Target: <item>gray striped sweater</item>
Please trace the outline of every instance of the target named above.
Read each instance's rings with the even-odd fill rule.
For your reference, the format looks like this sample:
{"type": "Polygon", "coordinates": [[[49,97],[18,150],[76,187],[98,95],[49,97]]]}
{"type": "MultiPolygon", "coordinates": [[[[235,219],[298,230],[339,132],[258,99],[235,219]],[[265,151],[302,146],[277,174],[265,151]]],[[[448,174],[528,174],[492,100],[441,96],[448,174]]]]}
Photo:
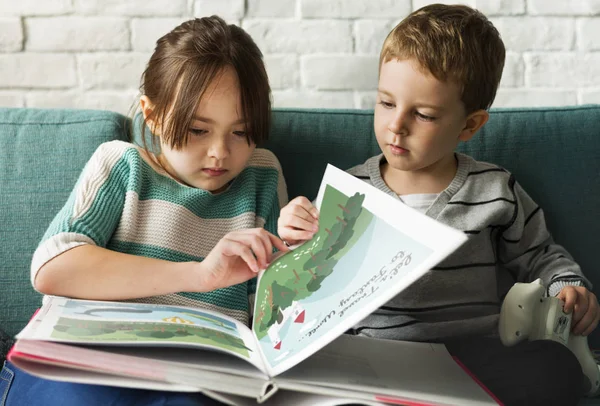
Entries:
{"type": "MultiPolygon", "coordinates": [[[[100,145],[84,169],[66,204],[53,220],[34,254],[31,267],[32,284],[41,266],[62,252],[83,244],[92,244],[120,252],[178,262],[185,261],[202,261],[222,237],[231,231],[247,228],[263,227],[275,234],[277,229],[277,220],[281,207],[287,203],[287,193],[279,162],[272,152],[264,149],[255,149],[247,165],[224,192],[215,194],[181,184],[168,176],[151,162],[144,159],[139,148],[123,141],[112,141],[100,145]]],[[[144,302],[209,308],[231,316],[245,323],[249,322],[250,305],[255,289],[255,279],[245,283],[205,293],[185,292],[136,300],[144,302]]]]}
{"type": "MultiPolygon", "coordinates": [[[[467,234],[469,239],[465,244],[408,288],[358,324],[352,331],[357,334],[381,338],[417,341],[439,341],[469,335],[496,335],[501,301],[515,281],[524,282],[541,278],[550,295],[556,295],[566,284],[591,287],[578,266],[564,248],[554,243],[546,227],[543,212],[506,170],[496,165],[477,161],[463,154],[456,154],[458,169],[453,180],[426,211],[426,215],[467,234]]],[[[381,176],[380,165],[385,158],[382,154],[367,160],[364,164],[351,168],[348,172],[394,197],[399,198],[385,183],[381,176]]]]}

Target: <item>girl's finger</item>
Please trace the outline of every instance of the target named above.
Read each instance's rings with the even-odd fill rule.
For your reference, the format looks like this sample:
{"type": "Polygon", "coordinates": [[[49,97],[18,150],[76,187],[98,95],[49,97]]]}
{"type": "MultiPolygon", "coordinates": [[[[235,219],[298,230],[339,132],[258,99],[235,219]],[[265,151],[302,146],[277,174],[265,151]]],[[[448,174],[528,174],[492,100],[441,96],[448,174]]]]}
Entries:
{"type": "Polygon", "coordinates": [[[289,251],[289,247],[285,245],[285,244],[281,239],[276,236],[272,234],[267,232],[268,237],[272,245],[276,248],[281,251],[289,251]]]}
{"type": "Polygon", "coordinates": [[[264,236],[264,230],[251,229],[247,230],[243,230],[238,236],[240,242],[250,248],[256,258],[260,270],[266,268],[267,264],[267,260],[272,251],[272,246],[268,237],[264,236]]]}
{"type": "MultiPolygon", "coordinates": [[[[274,244],[271,238],[275,236],[263,229],[257,229],[257,235],[259,239],[262,250],[263,250],[264,260],[261,266],[263,270],[268,266],[270,258],[273,252],[273,248],[274,244]]],[[[285,245],[282,243],[283,247],[285,245]]]]}
{"type": "Polygon", "coordinates": [[[234,239],[226,238],[227,236],[223,238],[224,244],[222,250],[223,255],[231,257],[234,256],[239,256],[248,266],[252,272],[257,273],[259,272],[259,268],[258,264],[257,259],[248,245],[234,239]]]}
{"type": "Polygon", "coordinates": [[[265,269],[268,265],[270,257],[273,251],[273,246],[281,250],[288,250],[287,246],[278,238],[264,229],[256,228],[254,229],[242,230],[236,234],[236,238],[241,242],[251,247],[252,250],[257,259],[260,269],[265,269]]]}

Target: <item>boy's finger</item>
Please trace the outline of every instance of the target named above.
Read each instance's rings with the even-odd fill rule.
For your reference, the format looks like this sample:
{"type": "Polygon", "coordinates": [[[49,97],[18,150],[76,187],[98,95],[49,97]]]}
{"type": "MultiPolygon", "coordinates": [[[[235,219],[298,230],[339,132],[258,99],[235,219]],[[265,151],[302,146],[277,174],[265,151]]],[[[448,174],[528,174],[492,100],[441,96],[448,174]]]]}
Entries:
{"type": "Polygon", "coordinates": [[[317,220],[311,212],[311,211],[315,207],[309,208],[303,206],[295,205],[290,212],[289,215],[301,218],[307,221],[312,222],[316,222],[317,220]]]}
{"type": "Polygon", "coordinates": [[[308,207],[311,205],[312,205],[309,199],[304,196],[299,196],[295,198],[289,203],[292,204],[299,205],[304,207],[308,207]]]}
{"type": "Polygon", "coordinates": [[[577,296],[577,293],[573,290],[568,287],[561,290],[561,291],[557,297],[565,302],[564,303],[563,309],[565,313],[571,313],[577,296]]]}
{"type": "Polygon", "coordinates": [[[593,321],[582,334],[582,335],[587,336],[593,332],[597,327],[599,323],[600,319],[600,313],[598,312],[597,311],[596,316],[593,321]]]}
{"type": "Polygon", "coordinates": [[[573,320],[577,320],[577,321],[581,320],[587,315],[588,311],[588,302],[587,298],[583,295],[579,295],[576,302],[573,307],[573,320]]]}
{"type": "Polygon", "coordinates": [[[285,238],[287,242],[293,245],[297,242],[310,240],[314,236],[315,232],[311,231],[306,231],[298,229],[286,228],[285,231],[285,238]]]}
{"type": "Polygon", "coordinates": [[[583,336],[587,336],[590,334],[597,328],[598,324],[598,320],[596,319],[582,334],[583,336]]]}
{"type": "Polygon", "coordinates": [[[318,231],[318,222],[310,216],[302,217],[291,215],[281,219],[284,224],[285,224],[285,228],[293,228],[305,231],[311,231],[315,232],[318,231]]]}
{"type": "Polygon", "coordinates": [[[307,198],[303,196],[300,196],[295,199],[291,202],[294,202],[296,207],[300,207],[306,211],[310,216],[316,219],[318,219],[318,211],[311,201],[307,199],[307,198]]]}
{"type": "Polygon", "coordinates": [[[311,210],[310,209],[310,213],[314,218],[318,220],[319,216],[319,212],[316,207],[313,206],[311,210]]]}
{"type": "MultiPolygon", "coordinates": [[[[577,322],[572,329],[573,334],[579,335],[580,334],[584,334],[595,321],[596,317],[595,313],[590,311],[584,314],[577,322]]],[[[575,318],[572,319],[575,320],[575,318]]]]}

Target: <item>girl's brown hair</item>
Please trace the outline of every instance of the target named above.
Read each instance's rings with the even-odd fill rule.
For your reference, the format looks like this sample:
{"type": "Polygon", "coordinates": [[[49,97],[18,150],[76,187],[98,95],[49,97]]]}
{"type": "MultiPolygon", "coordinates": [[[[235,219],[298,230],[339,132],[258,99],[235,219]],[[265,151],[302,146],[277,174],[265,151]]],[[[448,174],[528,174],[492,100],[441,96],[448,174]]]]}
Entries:
{"type": "Polygon", "coordinates": [[[439,81],[454,81],[462,87],[461,99],[468,113],[481,109],[489,109],[494,99],[502,74],[505,58],[505,48],[498,31],[482,13],[467,6],[432,4],[415,11],[403,20],[390,32],[385,41],[380,56],[380,65],[393,59],[407,60],[411,59],[416,61],[424,71],[431,73],[439,81]]]}
{"type": "Polygon", "coordinates": [[[232,67],[236,73],[239,81],[243,117],[246,121],[246,132],[248,143],[260,144],[267,140],[271,119],[271,94],[268,79],[261,52],[250,36],[240,27],[228,24],[222,19],[216,16],[212,16],[186,21],[158,40],[154,51],[142,76],[140,90],[152,103],[152,113],[141,121],[141,141],[147,151],[145,132],[146,127],[152,128],[151,122],[160,126],[162,140],[175,149],[181,149],[187,144],[190,126],[199,103],[210,83],[227,67],[232,67]]]}

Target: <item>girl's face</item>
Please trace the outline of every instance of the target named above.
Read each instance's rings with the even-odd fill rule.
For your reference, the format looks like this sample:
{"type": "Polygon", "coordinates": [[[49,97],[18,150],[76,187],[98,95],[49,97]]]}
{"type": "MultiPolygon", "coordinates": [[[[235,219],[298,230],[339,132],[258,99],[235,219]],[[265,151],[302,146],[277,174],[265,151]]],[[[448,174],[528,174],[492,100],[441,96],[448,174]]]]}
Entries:
{"type": "Polygon", "coordinates": [[[173,178],[189,186],[206,190],[215,193],[223,191],[228,185],[245,167],[256,146],[248,143],[245,131],[245,119],[241,114],[242,109],[239,84],[237,76],[233,68],[227,67],[219,74],[208,87],[196,111],[191,124],[188,143],[180,150],[173,149],[161,140],[161,153],[158,158],[162,165],[173,178]]]}

